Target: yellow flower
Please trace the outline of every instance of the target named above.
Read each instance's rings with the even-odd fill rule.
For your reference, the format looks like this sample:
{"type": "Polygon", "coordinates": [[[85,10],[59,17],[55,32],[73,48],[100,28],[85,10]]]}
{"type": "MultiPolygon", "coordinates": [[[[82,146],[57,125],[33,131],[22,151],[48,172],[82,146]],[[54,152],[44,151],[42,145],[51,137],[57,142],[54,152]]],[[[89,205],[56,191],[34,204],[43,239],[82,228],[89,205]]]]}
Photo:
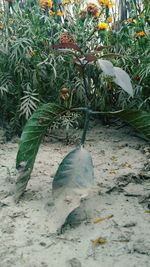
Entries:
{"type": "Polygon", "coordinates": [[[128,24],[132,23],[137,24],[137,20],[136,20],[132,18],[128,18],[126,22],[125,20],[125,24],[128,24]]]}
{"type": "Polygon", "coordinates": [[[49,14],[52,16],[56,15],[54,14],[56,13],[51,10],[49,10],[49,14]]]}
{"type": "Polygon", "coordinates": [[[59,10],[57,10],[57,16],[63,16],[63,13],[59,10]]]}
{"type": "Polygon", "coordinates": [[[133,19],[133,23],[136,24],[137,24],[137,20],[133,19]]]}
{"type": "Polygon", "coordinates": [[[143,31],[139,31],[141,32],[137,32],[136,35],[138,37],[143,37],[147,34],[143,31]]]}
{"type": "Polygon", "coordinates": [[[106,8],[106,7],[111,8],[113,5],[111,0],[99,0],[99,4],[106,8]]]}
{"type": "Polygon", "coordinates": [[[107,21],[108,23],[112,23],[112,16],[109,16],[107,19],[107,21]]]}
{"type": "Polygon", "coordinates": [[[106,30],[108,28],[108,24],[104,22],[102,22],[97,25],[97,29],[102,30],[106,30]]]}
{"type": "Polygon", "coordinates": [[[59,10],[56,11],[58,12],[55,12],[51,10],[49,10],[49,14],[52,16],[56,16],[55,15],[59,16],[63,16],[63,13],[59,10]]]}

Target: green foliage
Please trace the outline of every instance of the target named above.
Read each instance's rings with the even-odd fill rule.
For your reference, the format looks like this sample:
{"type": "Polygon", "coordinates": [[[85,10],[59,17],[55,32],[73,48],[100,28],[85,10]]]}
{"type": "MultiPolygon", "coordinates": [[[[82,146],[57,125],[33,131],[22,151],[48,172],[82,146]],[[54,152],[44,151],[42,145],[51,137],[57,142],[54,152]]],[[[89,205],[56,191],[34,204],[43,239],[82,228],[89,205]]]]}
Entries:
{"type": "Polygon", "coordinates": [[[122,111],[117,113],[117,116],[121,118],[122,120],[126,121],[130,125],[136,130],[142,134],[147,140],[150,140],[150,112],[143,111],[139,110],[124,110],[122,111]]]}
{"type": "Polygon", "coordinates": [[[18,181],[17,179],[16,188],[16,200],[18,200],[22,194],[23,194],[26,187],[32,171],[37,153],[42,139],[46,131],[52,124],[59,115],[64,113],[64,108],[52,103],[48,103],[50,104],[45,104],[40,107],[36,112],[34,112],[30,119],[28,121],[24,128],[24,130],[21,136],[20,144],[19,149],[17,155],[16,163],[16,167],[19,172],[18,181]]]}
{"type": "Polygon", "coordinates": [[[58,32],[55,30],[56,26],[59,30],[59,25],[45,15],[41,14],[39,7],[35,6],[31,9],[20,9],[17,5],[15,11],[11,16],[4,12],[1,19],[2,21],[3,28],[0,32],[1,36],[0,51],[0,105],[2,106],[3,112],[0,117],[0,119],[4,119],[13,126],[16,131],[15,116],[17,115],[20,131],[26,122],[26,121],[39,104],[43,102],[55,101],[59,102],[58,97],[59,85],[57,85],[57,78],[56,65],[57,57],[55,58],[53,53],[50,49],[52,42],[55,38],[58,39],[58,32]],[[49,37],[50,34],[52,38],[49,37]]]}
{"type": "MultiPolygon", "coordinates": [[[[98,28],[99,22],[107,23],[110,13],[110,9],[105,10],[100,4],[98,7],[98,12],[102,13],[100,17],[89,12],[88,8],[86,5],[83,13],[82,4],[73,4],[73,16],[70,14],[66,4],[66,16],[63,25],[57,18],[50,15],[47,11],[43,12],[36,1],[33,6],[29,1],[23,5],[14,4],[12,12],[1,12],[0,17],[0,35],[1,39],[0,48],[0,104],[2,108],[2,112],[0,115],[0,120],[7,121],[13,130],[20,133],[27,120],[40,103],[46,103],[51,102],[60,103],[60,89],[65,86],[70,90],[72,97],[71,106],[80,106],[85,102],[84,89],[84,83],[88,82],[88,86],[87,91],[91,107],[100,111],[115,110],[127,108],[141,108],[148,111],[150,109],[149,90],[150,73],[149,50],[149,8],[146,3],[144,8],[140,10],[133,4],[130,14],[130,18],[126,21],[123,21],[117,25],[115,15],[113,15],[114,23],[109,23],[109,27],[105,30],[98,28]],[[68,45],[63,44],[64,54],[60,53],[60,49],[51,49],[60,44],[60,35],[67,31],[72,37],[75,43],[67,49],[68,45]],[[114,79],[107,74],[102,67],[102,63],[108,59],[112,62],[118,78],[114,79]],[[124,70],[130,75],[131,83],[128,76],[128,87],[127,84],[127,75],[124,83],[120,75],[120,71],[123,73],[118,67],[124,70]],[[101,61],[101,71],[100,72],[95,60],[101,61]],[[83,65],[83,61],[86,63],[84,67],[85,79],[82,77],[83,65]],[[114,81],[125,90],[123,91],[113,83],[114,81]],[[138,35],[141,31],[145,35],[138,35]],[[128,93],[135,97],[129,97],[128,93]],[[133,90],[130,88],[132,83],[133,90]]],[[[108,65],[105,69],[109,70],[108,65]]]]}

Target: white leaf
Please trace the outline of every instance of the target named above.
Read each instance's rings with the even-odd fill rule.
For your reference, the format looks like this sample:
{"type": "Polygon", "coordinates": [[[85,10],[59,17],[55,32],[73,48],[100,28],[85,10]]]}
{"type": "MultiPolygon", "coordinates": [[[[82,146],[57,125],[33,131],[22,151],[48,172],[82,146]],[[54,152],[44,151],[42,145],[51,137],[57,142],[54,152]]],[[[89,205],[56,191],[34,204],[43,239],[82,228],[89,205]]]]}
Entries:
{"type": "Polygon", "coordinates": [[[117,85],[118,85],[126,92],[131,96],[133,97],[133,90],[130,78],[129,76],[125,71],[118,67],[114,67],[115,76],[114,81],[117,85]]]}
{"type": "Polygon", "coordinates": [[[105,75],[112,76],[114,77],[115,75],[115,73],[113,65],[110,61],[106,60],[99,59],[97,62],[97,66],[103,71],[105,75]]]}

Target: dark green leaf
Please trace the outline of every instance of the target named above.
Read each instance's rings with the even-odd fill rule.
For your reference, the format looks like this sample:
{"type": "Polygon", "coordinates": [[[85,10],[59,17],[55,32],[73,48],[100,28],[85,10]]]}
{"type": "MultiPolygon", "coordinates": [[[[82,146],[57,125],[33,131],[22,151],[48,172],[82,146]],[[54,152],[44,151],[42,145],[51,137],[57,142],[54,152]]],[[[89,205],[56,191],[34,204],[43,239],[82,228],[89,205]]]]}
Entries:
{"type": "Polygon", "coordinates": [[[118,116],[123,120],[127,122],[134,128],[142,134],[148,139],[150,139],[150,112],[143,111],[139,110],[124,110],[117,113],[115,114],[118,116]]]}
{"type": "Polygon", "coordinates": [[[94,179],[92,159],[88,151],[86,151],[81,145],[80,147],[70,152],[63,160],[58,169],[53,181],[53,188],[54,206],[50,209],[51,223],[51,232],[55,232],[60,229],[67,220],[68,216],[78,207],[80,206],[80,201],[88,195],[88,191],[94,179]]]}
{"type": "Polygon", "coordinates": [[[36,156],[42,139],[47,129],[60,113],[64,111],[64,109],[56,104],[48,103],[49,104],[45,104],[38,109],[33,114],[25,126],[22,134],[16,161],[16,167],[19,172],[19,175],[16,184],[16,200],[18,200],[23,193],[26,188],[28,182],[33,168],[36,156]]]}
{"type": "Polygon", "coordinates": [[[150,138],[150,112],[148,112],[140,110],[119,110],[121,111],[109,112],[90,112],[93,114],[111,115],[112,116],[118,117],[124,121],[125,121],[129,124],[135,129],[143,135],[148,141],[150,138]]]}
{"type": "Polygon", "coordinates": [[[90,153],[81,146],[72,151],[64,158],[59,167],[53,181],[53,191],[66,188],[72,188],[70,189],[77,188],[84,188],[89,187],[93,181],[93,176],[94,178],[93,172],[93,168],[92,159],[90,153]]]}

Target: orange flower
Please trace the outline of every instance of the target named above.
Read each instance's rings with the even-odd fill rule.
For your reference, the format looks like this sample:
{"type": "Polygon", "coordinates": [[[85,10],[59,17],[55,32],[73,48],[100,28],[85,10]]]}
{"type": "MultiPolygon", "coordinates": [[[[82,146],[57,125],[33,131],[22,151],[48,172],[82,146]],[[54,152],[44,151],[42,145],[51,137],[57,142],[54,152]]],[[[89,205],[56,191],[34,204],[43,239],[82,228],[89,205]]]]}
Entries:
{"type": "Polygon", "coordinates": [[[90,15],[95,16],[96,16],[97,12],[98,14],[98,9],[97,5],[93,3],[89,3],[87,6],[87,10],[90,15]]]}
{"type": "Polygon", "coordinates": [[[95,17],[99,18],[100,16],[101,18],[102,13],[98,11],[95,15],[95,17]]]}
{"type": "Polygon", "coordinates": [[[141,32],[137,32],[136,35],[138,37],[143,37],[147,34],[143,31],[139,31],[141,32]]]}
{"type": "Polygon", "coordinates": [[[106,7],[111,8],[112,6],[112,1],[110,0],[99,0],[99,4],[106,8],[106,7]]]}
{"type": "Polygon", "coordinates": [[[127,21],[127,23],[132,23],[133,21],[133,19],[132,18],[128,18],[127,21]]]}
{"type": "Polygon", "coordinates": [[[52,0],[40,0],[39,3],[40,3],[40,7],[43,9],[50,8],[52,8],[52,0]]]}
{"type": "Polygon", "coordinates": [[[86,10],[81,10],[79,14],[80,19],[84,20],[86,18],[87,12],[86,10]]]}

